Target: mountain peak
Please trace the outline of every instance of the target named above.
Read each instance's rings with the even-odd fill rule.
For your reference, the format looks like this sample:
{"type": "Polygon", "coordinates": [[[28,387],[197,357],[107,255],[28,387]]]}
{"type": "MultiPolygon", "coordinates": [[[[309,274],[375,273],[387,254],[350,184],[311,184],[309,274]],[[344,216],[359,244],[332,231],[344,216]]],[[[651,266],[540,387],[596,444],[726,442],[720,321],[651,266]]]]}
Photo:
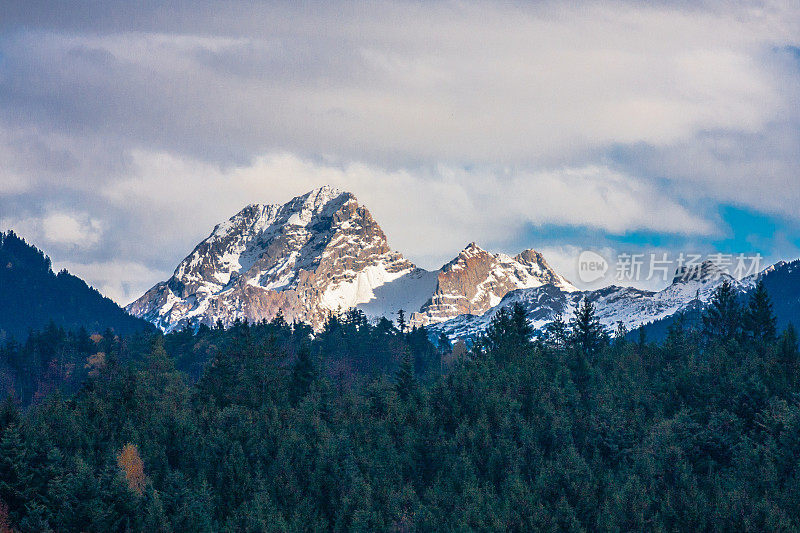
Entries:
{"type": "MultiPolygon", "coordinates": [[[[294,198],[281,205],[250,204],[223,224],[217,225],[211,235],[199,244],[178,266],[170,279],[154,287],[128,308],[131,313],[146,318],[167,331],[197,321],[212,324],[218,319],[229,325],[236,318],[251,320],[271,319],[280,310],[288,320],[296,319],[311,322],[315,327],[321,325],[328,311],[343,310],[375,299],[373,290],[395,279],[419,270],[399,254],[390,250],[385,235],[366,208],[358,205],[353,195],[326,185],[294,198]]],[[[420,275],[405,284],[418,280],[427,281],[420,275]]]]}
{"type": "Polygon", "coordinates": [[[464,247],[459,253],[457,257],[468,257],[473,256],[479,254],[488,253],[473,241],[464,247]]]}
{"type": "Polygon", "coordinates": [[[167,331],[197,323],[213,324],[220,319],[226,326],[238,318],[253,321],[273,318],[280,311],[286,319],[310,322],[316,328],[323,324],[327,313],[357,307],[371,316],[390,316],[401,308],[420,316],[421,323],[439,322],[465,312],[480,313],[497,304],[508,291],[551,283],[568,291],[576,290],[549,266],[538,252],[528,249],[515,257],[487,252],[472,241],[451,261],[437,271],[429,272],[418,268],[388,246],[386,236],[366,208],[360,205],[352,194],[328,185],[324,185],[281,204],[251,204],[220,225],[180,263],[170,279],[155,286],[127,308],[134,315],[145,318],[167,331]]]}
{"type": "Polygon", "coordinates": [[[428,324],[440,322],[462,314],[481,314],[499,303],[508,292],[524,288],[553,285],[569,292],[577,290],[568,281],[558,274],[547,264],[542,255],[534,250],[526,250],[514,257],[501,253],[491,253],[482,249],[472,241],[452,260],[443,267],[439,273],[436,291],[428,303],[412,316],[412,323],[417,324],[428,324]]]}
{"type": "Polygon", "coordinates": [[[356,200],[355,196],[351,193],[339,189],[329,185],[323,185],[323,186],[313,189],[305,194],[295,198],[295,200],[302,199],[304,205],[318,207],[325,205],[332,201],[341,199],[343,201],[356,200]]]}

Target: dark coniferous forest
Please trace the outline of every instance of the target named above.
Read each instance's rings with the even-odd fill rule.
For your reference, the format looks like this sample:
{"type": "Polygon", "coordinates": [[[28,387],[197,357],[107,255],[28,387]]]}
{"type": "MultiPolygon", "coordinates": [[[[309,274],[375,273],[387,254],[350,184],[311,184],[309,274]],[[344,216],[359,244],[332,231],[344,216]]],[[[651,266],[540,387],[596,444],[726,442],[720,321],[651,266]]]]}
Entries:
{"type": "Polygon", "coordinates": [[[0,341],[10,338],[20,339],[26,337],[30,329],[42,329],[52,322],[59,326],[74,330],[82,328],[101,331],[107,327],[112,329],[118,334],[128,334],[145,330],[153,330],[153,326],[145,321],[129,315],[115,303],[87,285],[84,281],[64,270],[54,274],[51,268],[51,261],[43,252],[27,243],[13,232],[0,233],[0,311],[0,341]]]}
{"type": "Polygon", "coordinates": [[[430,343],[426,330],[399,331],[389,320],[370,324],[359,311],[330,317],[323,331],[313,337],[307,327],[282,320],[161,334],[84,336],[52,326],[33,334],[25,345],[5,344],[2,364],[34,360],[37,367],[21,381],[17,373],[0,411],[0,528],[4,531],[368,531],[491,530],[532,531],[786,531],[800,528],[800,357],[795,329],[777,330],[769,296],[762,285],[743,302],[723,284],[699,322],[674,321],[663,343],[621,333],[614,338],[599,325],[593,305],[585,301],[571,320],[552,325],[547,338],[533,342],[521,308],[499,313],[487,334],[470,348],[430,343]],[[80,375],[80,380],[51,375],[49,369],[65,367],[80,375]]]}

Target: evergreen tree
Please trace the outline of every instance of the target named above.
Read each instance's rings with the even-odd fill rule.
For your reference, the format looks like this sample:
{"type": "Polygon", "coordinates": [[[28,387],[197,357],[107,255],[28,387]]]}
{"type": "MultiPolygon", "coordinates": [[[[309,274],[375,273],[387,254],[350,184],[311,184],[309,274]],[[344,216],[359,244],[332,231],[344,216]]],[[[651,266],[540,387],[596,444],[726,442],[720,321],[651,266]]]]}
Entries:
{"type": "Polygon", "coordinates": [[[498,310],[492,318],[491,322],[485,333],[478,343],[478,347],[492,354],[496,360],[506,362],[524,353],[529,346],[532,330],[527,320],[524,307],[517,302],[510,307],[504,307],[498,310]]]}
{"type": "Polygon", "coordinates": [[[292,372],[291,391],[294,402],[305,396],[316,377],[316,369],[312,358],[309,343],[303,342],[300,347],[297,359],[294,365],[292,372]]]}
{"type": "Polygon", "coordinates": [[[452,344],[451,344],[450,340],[443,330],[439,335],[437,343],[440,353],[444,354],[450,352],[452,348],[452,344]]]}
{"type": "Polygon", "coordinates": [[[646,345],[647,339],[647,334],[644,326],[640,326],[638,329],[638,338],[637,343],[639,350],[643,350],[646,345]]]}
{"type": "Polygon", "coordinates": [[[527,343],[533,334],[533,330],[527,319],[527,314],[523,305],[519,302],[515,302],[512,307],[511,313],[512,333],[515,337],[515,341],[521,344],[527,343]]]}
{"type": "Polygon", "coordinates": [[[397,314],[398,316],[398,328],[400,332],[401,333],[405,333],[406,329],[406,326],[405,313],[403,309],[400,309],[397,314]]]}
{"type": "Polygon", "coordinates": [[[406,400],[411,394],[416,386],[416,379],[414,371],[414,364],[413,355],[410,350],[406,349],[404,352],[399,369],[397,370],[395,378],[396,390],[401,399],[406,400]]]}
{"type": "Polygon", "coordinates": [[[797,372],[800,361],[800,352],[798,348],[798,337],[797,332],[793,324],[789,323],[781,336],[779,350],[779,359],[787,375],[794,379],[797,372]]]}
{"type": "Polygon", "coordinates": [[[575,311],[573,319],[571,321],[571,338],[582,355],[591,361],[599,351],[607,342],[607,334],[596,315],[596,311],[594,305],[585,297],[575,311]]]}
{"type": "Polygon", "coordinates": [[[545,331],[545,335],[547,343],[552,346],[558,348],[564,348],[566,345],[569,338],[569,328],[567,324],[564,320],[562,314],[558,313],[555,319],[546,326],[545,331]]]}
{"type": "Polygon", "coordinates": [[[5,428],[19,423],[20,419],[20,412],[17,403],[12,395],[9,394],[4,398],[0,404],[0,437],[1,439],[5,428]]]}
{"type": "Polygon", "coordinates": [[[736,338],[741,328],[741,313],[734,287],[730,281],[726,279],[714,292],[708,308],[703,316],[703,332],[706,337],[713,340],[723,341],[736,338]]]}
{"type": "Polygon", "coordinates": [[[628,330],[623,321],[617,321],[616,327],[614,333],[614,338],[617,343],[623,343],[628,333],[628,330]]]}
{"type": "Polygon", "coordinates": [[[764,285],[763,280],[759,280],[754,291],[750,297],[747,307],[744,312],[743,325],[744,332],[747,337],[760,341],[771,341],[775,339],[776,333],[776,318],[774,314],[771,300],[764,285]]]}

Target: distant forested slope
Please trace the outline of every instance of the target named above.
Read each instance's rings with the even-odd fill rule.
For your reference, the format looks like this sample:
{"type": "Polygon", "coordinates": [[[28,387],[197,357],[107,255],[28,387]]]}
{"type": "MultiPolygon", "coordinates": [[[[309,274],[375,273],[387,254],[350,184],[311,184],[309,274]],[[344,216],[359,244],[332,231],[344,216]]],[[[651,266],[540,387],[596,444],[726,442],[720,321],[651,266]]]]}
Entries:
{"type": "Polygon", "coordinates": [[[101,332],[108,328],[119,334],[128,334],[153,328],[149,323],[129,315],[113,301],[103,296],[80,279],[63,270],[56,274],[52,271],[50,259],[41,251],[10,231],[0,234],[0,340],[11,337],[19,339],[26,337],[30,329],[40,329],[52,322],[67,329],[85,328],[90,332],[101,332]]]}

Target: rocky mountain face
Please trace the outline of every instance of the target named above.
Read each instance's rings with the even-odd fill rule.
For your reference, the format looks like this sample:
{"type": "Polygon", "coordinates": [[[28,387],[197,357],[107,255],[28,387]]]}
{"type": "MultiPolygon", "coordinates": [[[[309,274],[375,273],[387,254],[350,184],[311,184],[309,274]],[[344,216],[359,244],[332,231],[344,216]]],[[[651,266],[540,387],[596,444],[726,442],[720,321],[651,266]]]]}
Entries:
{"type": "Polygon", "coordinates": [[[317,327],[322,324],[328,311],[345,310],[360,303],[374,299],[374,290],[398,279],[412,292],[416,284],[424,284],[429,275],[389,248],[386,237],[367,209],[359,205],[353,195],[328,187],[322,187],[281,205],[252,204],[219,226],[181,262],[170,279],[153,287],[127,308],[130,313],[147,319],[166,331],[192,323],[214,324],[219,319],[227,326],[237,318],[252,321],[273,318],[279,311],[289,320],[306,321],[317,327]]]}
{"type": "Polygon", "coordinates": [[[683,269],[676,273],[671,284],[661,291],[646,291],[631,287],[611,286],[592,291],[567,290],[553,284],[511,291],[498,304],[482,314],[465,314],[430,327],[437,336],[441,331],[453,340],[473,338],[485,331],[496,313],[517,303],[521,304],[526,311],[527,318],[536,332],[541,333],[547,325],[560,315],[568,322],[579,304],[585,297],[595,304],[600,322],[612,332],[618,322],[622,322],[628,330],[671,316],[697,306],[704,306],[710,299],[715,289],[727,279],[743,292],[752,287],[754,281],[750,278],[738,281],[720,270],[712,262],[706,262],[689,269],[683,269]]]}
{"type": "MultiPolygon", "coordinates": [[[[389,248],[387,238],[367,209],[351,194],[326,186],[295,198],[282,205],[250,205],[219,226],[178,265],[170,279],[154,286],[125,310],[154,324],[165,331],[203,323],[211,326],[220,320],[226,327],[238,318],[250,321],[269,320],[281,312],[286,319],[308,322],[318,330],[329,313],[357,307],[371,317],[395,318],[398,310],[405,309],[411,325],[427,325],[435,336],[443,332],[453,339],[478,336],[500,309],[520,302],[534,328],[540,331],[560,314],[568,320],[581,299],[588,298],[596,304],[600,321],[610,329],[621,321],[629,330],[664,319],[693,306],[704,306],[720,283],[728,278],[744,292],[754,284],[754,276],[738,282],[709,262],[678,272],[670,285],[658,292],[646,291],[630,287],[610,286],[596,291],[579,291],[549,266],[540,253],[528,249],[513,257],[489,252],[472,243],[438,271],[425,271],[389,248]]],[[[773,286],[784,286],[796,277],[794,264],[772,267],[770,280],[773,286]]],[[[785,302],[787,308],[800,308],[794,295],[785,302]]]]}
{"type": "Polygon", "coordinates": [[[540,253],[530,249],[522,252],[513,258],[504,254],[492,254],[480,248],[473,242],[460,252],[457,257],[442,267],[438,273],[436,288],[431,298],[418,312],[411,315],[411,325],[427,325],[445,321],[459,315],[470,314],[479,316],[498,304],[506,294],[513,290],[551,285],[567,293],[578,290],[564,278],[558,274],[549,266],[540,253]]]}
{"type": "Polygon", "coordinates": [[[212,325],[219,320],[226,326],[238,318],[251,321],[270,320],[280,312],[288,320],[304,321],[319,329],[329,313],[356,307],[372,317],[394,318],[398,310],[404,309],[416,324],[429,324],[447,320],[463,313],[483,313],[498,303],[509,290],[552,283],[568,291],[575,288],[552,270],[537,251],[528,250],[514,257],[486,252],[473,243],[440,270],[431,272],[418,268],[399,253],[390,249],[385,235],[366,208],[360,205],[352,194],[326,186],[295,198],[283,205],[250,205],[219,226],[180,263],[169,280],[159,283],[126,308],[132,314],[150,321],[165,331],[201,323],[212,325]]]}

